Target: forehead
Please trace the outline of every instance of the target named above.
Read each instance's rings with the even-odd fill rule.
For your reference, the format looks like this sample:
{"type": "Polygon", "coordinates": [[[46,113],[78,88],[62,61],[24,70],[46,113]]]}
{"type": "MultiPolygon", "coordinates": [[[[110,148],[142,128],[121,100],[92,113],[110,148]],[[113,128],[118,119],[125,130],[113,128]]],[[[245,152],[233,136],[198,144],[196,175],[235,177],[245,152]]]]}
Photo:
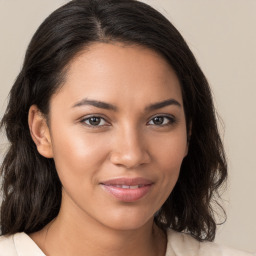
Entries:
{"type": "Polygon", "coordinates": [[[179,81],[170,64],[158,53],[146,47],[138,45],[126,45],[119,43],[94,43],[82,51],[70,62],[66,77],[66,81],[58,94],[66,95],[66,102],[71,100],[77,101],[84,97],[93,98],[99,98],[107,102],[119,99],[127,99],[127,101],[133,101],[137,100],[141,102],[145,100],[154,102],[160,101],[173,95],[180,99],[182,99],[179,81]]]}

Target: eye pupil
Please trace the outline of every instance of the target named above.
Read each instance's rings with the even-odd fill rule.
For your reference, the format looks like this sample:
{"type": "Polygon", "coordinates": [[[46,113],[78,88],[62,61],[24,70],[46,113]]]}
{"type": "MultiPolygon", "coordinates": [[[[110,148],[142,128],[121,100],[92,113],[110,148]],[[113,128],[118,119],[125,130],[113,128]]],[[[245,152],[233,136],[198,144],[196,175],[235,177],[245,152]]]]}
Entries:
{"type": "Polygon", "coordinates": [[[163,124],[164,118],[162,117],[154,117],[153,121],[155,123],[153,124],[159,125],[163,124]]]}
{"type": "Polygon", "coordinates": [[[100,119],[99,117],[90,117],[88,121],[89,121],[90,125],[95,125],[93,126],[98,125],[99,125],[101,120],[100,119]]]}

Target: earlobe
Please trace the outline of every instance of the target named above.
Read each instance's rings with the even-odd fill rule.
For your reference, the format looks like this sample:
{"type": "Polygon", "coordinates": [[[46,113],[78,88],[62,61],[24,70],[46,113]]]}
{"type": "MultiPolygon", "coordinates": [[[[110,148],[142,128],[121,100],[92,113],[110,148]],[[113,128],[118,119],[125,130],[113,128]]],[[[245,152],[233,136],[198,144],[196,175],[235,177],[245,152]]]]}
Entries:
{"type": "Polygon", "coordinates": [[[43,156],[47,158],[51,158],[53,157],[52,146],[49,128],[47,124],[46,120],[44,116],[40,111],[36,105],[32,105],[29,110],[28,118],[28,122],[31,136],[33,140],[37,147],[38,152],[43,156]]]}

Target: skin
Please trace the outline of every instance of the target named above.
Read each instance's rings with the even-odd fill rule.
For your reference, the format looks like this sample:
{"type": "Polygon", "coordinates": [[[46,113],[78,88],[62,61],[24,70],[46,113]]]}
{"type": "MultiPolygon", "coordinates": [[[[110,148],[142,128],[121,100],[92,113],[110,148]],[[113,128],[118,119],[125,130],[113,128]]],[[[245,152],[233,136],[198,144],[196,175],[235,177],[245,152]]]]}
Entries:
{"type": "Polygon", "coordinates": [[[183,106],[180,84],[176,75],[165,59],[153,51],[142,46],[115,44],[95,43],[75,57],[70,64],[65,83],[61,89],[52,97],[50,103],[49,126],[35,105],[30,108],[29,115],[29,123],[31,135],[37,146],[38,151],[45,157],[53,157],[55,162],[57,171],[63,186],[63,197],[59,215],[41,231],[29,235],[47,255],[160,255],[165,255],[166,245],[165,234],[154,225],[153,216],[166,200],[173,189],[178,178],[181,164],[188,151],[185,116],[183,106]],[[134,202],[122,202],[104,190],[100,184],[103,181],[122,177],[141,177],[151,180],[153,184],[147,194],[142,198],[134,202]],[[105,109],[87,104],[80,103],[85,99],[104,102],[113,105],[115,109],[105,109]],[[179,104],[171,104],[153,109],[148,106],[170,99],[174,100],[179,104]],[[101,117],[99,124],[93,126],[88,119],[91,116],[101,117]],[[157,116],[163,118],[153,119],[157,116]]]}

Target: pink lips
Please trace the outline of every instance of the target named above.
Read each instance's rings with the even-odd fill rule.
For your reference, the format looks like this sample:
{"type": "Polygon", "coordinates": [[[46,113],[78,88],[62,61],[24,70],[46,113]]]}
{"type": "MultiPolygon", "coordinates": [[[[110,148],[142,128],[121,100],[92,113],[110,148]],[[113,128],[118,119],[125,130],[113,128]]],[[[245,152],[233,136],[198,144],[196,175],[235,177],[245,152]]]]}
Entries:
{"type": "Polygon", "coordinates": [[[153,182],[147,179],[146,179],[140,177],[136,178],[121,178],[109,180],[100,183],[104,190],[108,192],[116,198],[124,202],[133,202],[138,200],[145,196],[149,191],[153,184],[153,182]]]}

